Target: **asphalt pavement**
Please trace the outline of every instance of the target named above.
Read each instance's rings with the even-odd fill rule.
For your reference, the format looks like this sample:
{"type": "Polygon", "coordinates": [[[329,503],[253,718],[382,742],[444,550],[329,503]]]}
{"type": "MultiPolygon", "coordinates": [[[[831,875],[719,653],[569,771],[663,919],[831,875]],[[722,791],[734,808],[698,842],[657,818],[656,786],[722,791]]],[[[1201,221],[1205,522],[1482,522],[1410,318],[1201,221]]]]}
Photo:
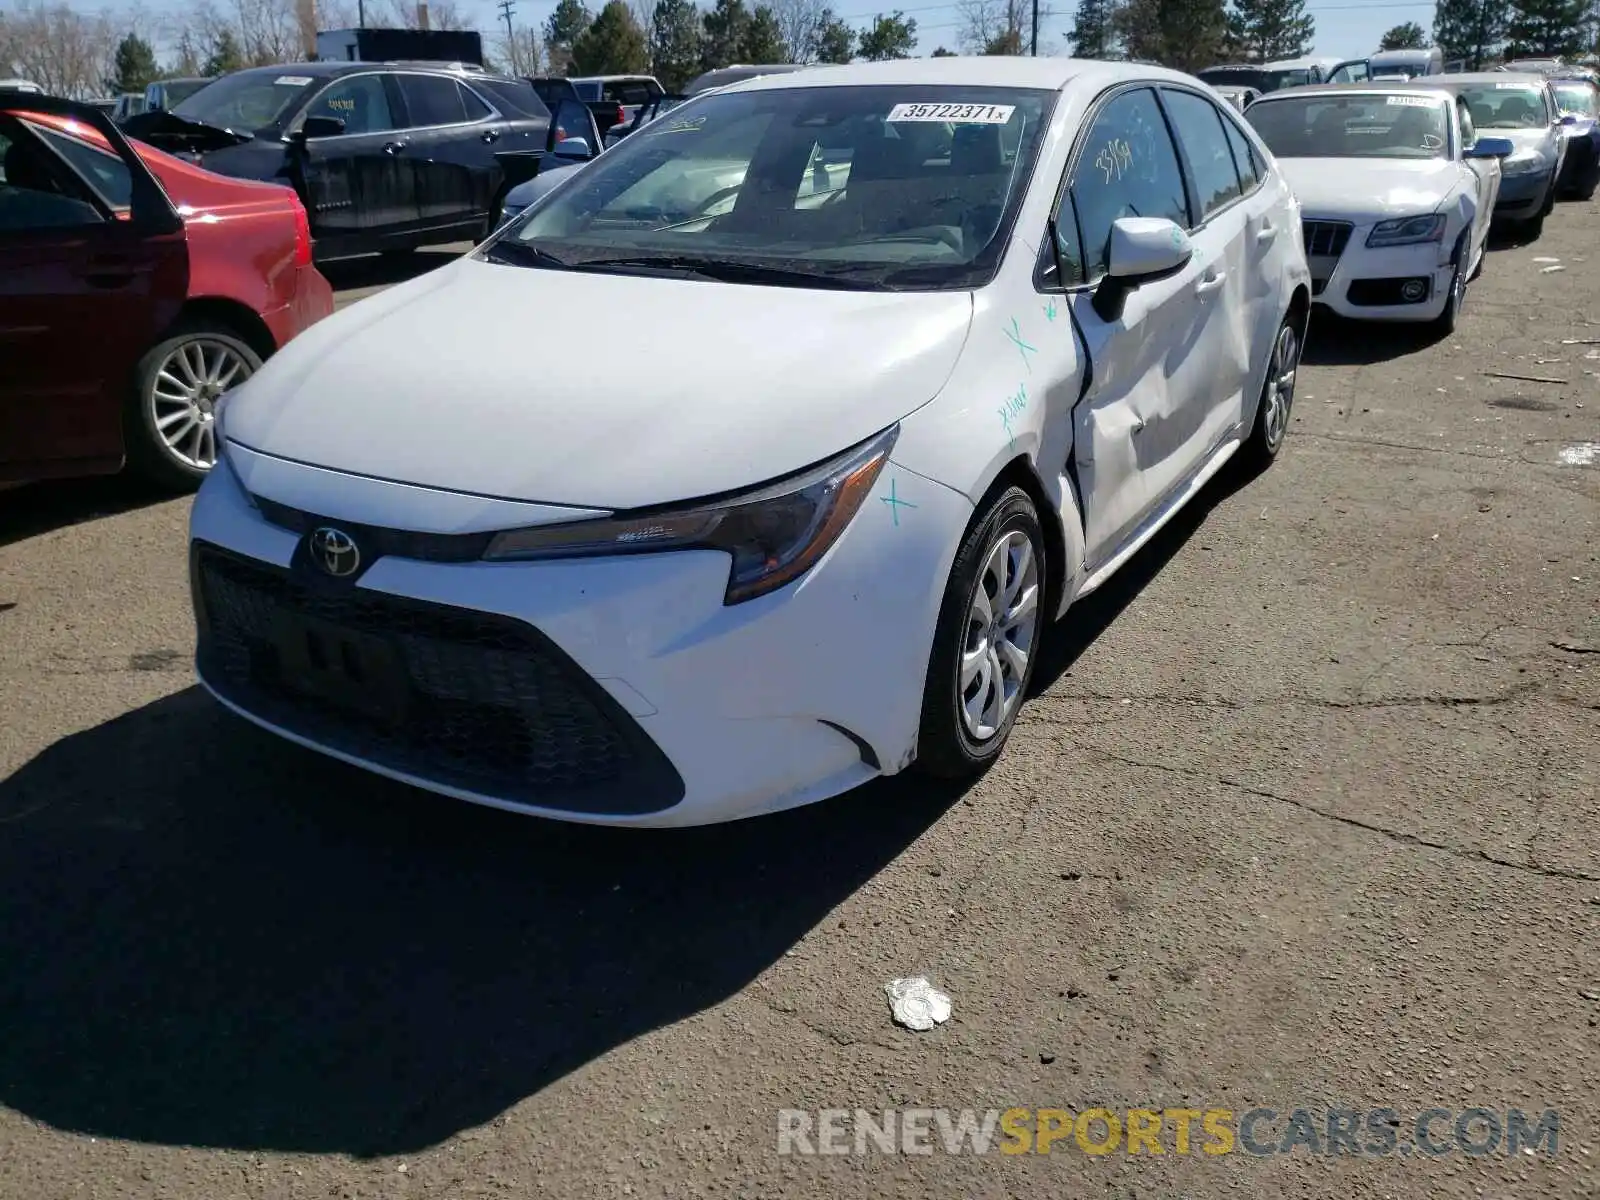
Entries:
{"type": "MultiPolygon", "coordinates": [[[[617,832],[517,818],[412,791],[266,737],[223,712],[193,685],[183,500],[159,500],[117,480],[49,484],[0,497],[0,1197],[549,1197],[1600,1196],[1600,204],[1567,203],[1534,245],[1498,247],[1469,295],[1460,335],[1445,341],[1316,319],[1286,452],[1264,477],[1215,485],[1103,591],[1053,629],[1036,696],[997,769],[965,793],[901,777],[783,816],[688,832],[617,832]],[[780,1109],[1174,1109],[1278,1114],[1232,1153],[1181,1152],[1168,1119],[1162,1152],[1091,1154],[1070,1134],[1045,1153],[779,1154],[780,1109]],[[1395,1110],[1396,1150],[1336,1154],[1292,1136],[1294,1110],[1395,1110]],[[1474,1155],[1451,1131],[1469,1108],[1557,1115],[1558,1144],[1474,1155]],[[883,985],[921,973],[951,996],[954,1016],[925,1034],[892,1024],[883,985]],[[1413,1145],[1414,1117],[1436,1107],[1444,1154],[1413,1145]]],[[[445,256],[329,270],[346,294],[365,295],[445,256]]]]}

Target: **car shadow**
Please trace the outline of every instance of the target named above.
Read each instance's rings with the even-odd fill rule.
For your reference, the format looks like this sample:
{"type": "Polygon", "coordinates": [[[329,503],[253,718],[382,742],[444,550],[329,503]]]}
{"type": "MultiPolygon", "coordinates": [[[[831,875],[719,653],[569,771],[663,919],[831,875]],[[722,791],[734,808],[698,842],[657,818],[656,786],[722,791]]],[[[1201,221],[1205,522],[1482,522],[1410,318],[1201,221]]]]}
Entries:
{"type": "Polygon", "coordinates": [[[50,746],[0,785],[0,1103],[61,1130],[153,1143],[369,1156],[417,1151],[479,1124],[627,1041],[732,997],[925,831],[962,793],[902,775],[796,812],[697,830],[631,831],[564,825],[457,803],[380,779],[257,732],[192,687],[50,746]]]}
{"type": "Polygon", "coordinates": [[[1420,323],[1355,321],[1324,311],[1318,311],[1312,319],[1302,354],[1302,362],[1307,365],[1351,366],[1369,365],[1413,353],[1432,344],[1435,336],[1429,326],[1420,323]]]}
{"type": "Polygon", "coordinates": [[[176,498],[176,493],[161,491],[128,474],[42,481],[0,491],[0,548],[72,525],[161,503],[176,498]]]}
{"type": "Polygon", "coordinates": [[[1260,475],[1230,463],[1173,516],[1166,525],[1095,592],[1072,606],[1065,617],[1051,626],[1044,637],[1029,688],[1029,697],[1041,695],[1070,669],[1203,525],[1213,510],[1260,475]]]}
{"type": "Polygon", "coordinates": [[[411,280],[456,260],[466,250],[470,249],[470,242],[443,247],[421,248],[409,253],[390,255],[369,255],[318,262],[316,266],[337,292],[390,286],[411,280]]]}

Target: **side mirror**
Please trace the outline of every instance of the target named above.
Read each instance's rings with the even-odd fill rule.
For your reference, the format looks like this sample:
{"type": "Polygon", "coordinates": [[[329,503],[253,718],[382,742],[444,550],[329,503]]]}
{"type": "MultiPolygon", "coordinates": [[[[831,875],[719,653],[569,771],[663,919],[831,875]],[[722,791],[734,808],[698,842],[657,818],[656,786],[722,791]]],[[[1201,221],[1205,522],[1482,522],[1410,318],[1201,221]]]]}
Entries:
{"type": "Polygon", "coordinates": [[[1571,113],[1566,113],[1560,117],[1558,124],[1562,126],[1571,126],[1577,124],[1577,117],[1571,113]]]}
{"type": "Polygon", "coordinates": [[[1171,276],[1182,270],[1193,257],[1193,247],[1186,233],[1170,220],[1150,217],[1126,217],[1113,222],[1109,239],[1108,272],[1095,291],[1092,302],[1096,314],[1108,322],[1120,319],[1127,294],[1139,287],[1171,276]]]}
{"type": "Polygon", "coordinates": [[[1502,159],[1511,155],[1515,149],[1513,142],[1508,138],[1488,137],[1479,137],[1476,141],[1465,153],[1466,158],[1491,158],[1502,159]]]}
{"type": "Polygon", "coordinates": [[[594,156],[587,139],[582,137],[569,137],[556,142],[552,151],[555,156],[562,158],[577,160],[586,160],[594,156]]]}
{"type": "Polygon", "coordinates": [[[300,138],[306,140],[340,136],[345,132],[345,121],[340,118],[324,115],[314,115],[306,117],[299,131],[300,138]]]}

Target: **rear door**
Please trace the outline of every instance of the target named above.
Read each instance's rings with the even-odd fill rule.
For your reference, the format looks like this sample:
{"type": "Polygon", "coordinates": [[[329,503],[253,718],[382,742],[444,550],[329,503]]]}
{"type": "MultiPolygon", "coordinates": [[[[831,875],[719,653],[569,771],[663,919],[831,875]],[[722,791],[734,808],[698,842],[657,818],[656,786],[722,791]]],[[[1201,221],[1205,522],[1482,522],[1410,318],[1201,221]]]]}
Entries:
{"type": "Polygon", "coordinates": [[[1068,301],[1092,365],[1089,387],[1073,411],[1074,459],[1083,502],[1088,566],[1091,571],[1109,559],[1160,501],[1167,482],[1181,477],[1188,465],[1179,458],[1188,440],[1179,430],[1197,397],[1211,395],[1205,338],[1210,301],[1200,287],[1211,264],[1198,252],[1180,272],[1132,291],[1119,318],[1107,322],[1093,309],[1093,288],[1105,274],[1112,222],[1125,216],[1164,217],[1184,228],[1191,226],[1188,196],[1176,150],[1153,88],[1137,87],[1117,92],[1103,102],[1087,124],[1056,222],[1061,257],[1069,265],[1068,301]]]}
{"type": "Polygon", "coordinates": [[[395,78],[402,101],[405,131],[408,141],[407,158],[413,168],[419,218],[424,227],[432,228],[488,221],[501,173],[494,156],[508,124],[484,98],[452,76],[414,72],[397,72],[395,78]]]}
{"type": "Polygon", "coordinates": [[[344,132],[338,136],[309,139],[305,147],[305,185],[313,237],[330,243],[327,250],[338,250],[341,238],[346,243],[416,228],[420,218],[414,173],[408,157],[408,139],[395,115],[395,102],[378,71],[340,77],[318,94],[298,117],[295,127],[308,116],[328,116],[344,121],[344,132]]]}
{"type": "Polygon", "coordinates": [[[117,204],[112,187],[98,185],[69,166],[34,126],[0,112],[0,482],[112,471],[123,463],[122,420],[136,363],[174,319],[187,294],[188,256],[181,222],[131,152],[117,159],[125,172],[146,174],[129,203],[117,204]]]}

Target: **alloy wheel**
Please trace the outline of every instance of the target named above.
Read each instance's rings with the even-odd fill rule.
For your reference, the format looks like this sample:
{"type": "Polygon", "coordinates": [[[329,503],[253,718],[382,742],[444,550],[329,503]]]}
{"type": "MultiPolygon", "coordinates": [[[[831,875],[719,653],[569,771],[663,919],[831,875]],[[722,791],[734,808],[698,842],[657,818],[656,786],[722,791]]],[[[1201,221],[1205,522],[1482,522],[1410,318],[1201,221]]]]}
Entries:
{"type": "Polygon", "coordinates": [[[1034,652],[1039,625],[1040,579],[1038,557],[1026,532],[1014,529],[1003,532],[991,546],[978,577],[969,606],[964,643],[959,662],[958,690],[966,733],[979,743],[996,735],[1019,704],[1028,675],[1029,656],[1034,652]]]}
{"type": "Polygon", "coordinates": [[[147,400],[151,424],[167,452],[182,465],[207,471],[215,464],[217,450],[214,432],[215,405],[224,393],[253,374],[253,366],[230,345],[214,338],[198,337],[178,344],[160,364],[147,400]]]}
{"type": "Polygon", "coordinates": [[[1300,347],[1298,335],[1292,325],[1286,322],[1281,328],[1275,344],[1270,364],[1264,401],[1267,407],[1264,419],[1264,431],[1269,449],[1276,449],[1285,436],[1294,397],[1300,347]]]}

